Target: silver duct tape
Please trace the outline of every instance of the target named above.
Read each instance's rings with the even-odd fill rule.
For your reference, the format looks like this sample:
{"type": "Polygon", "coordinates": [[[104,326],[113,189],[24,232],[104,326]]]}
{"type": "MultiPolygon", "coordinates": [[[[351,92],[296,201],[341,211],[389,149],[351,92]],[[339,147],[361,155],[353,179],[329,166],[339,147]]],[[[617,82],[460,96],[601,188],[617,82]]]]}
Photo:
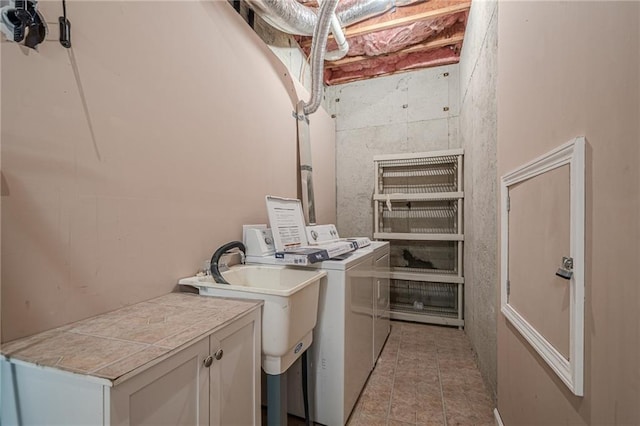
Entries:
{"type": "Polygon", "coordinates": [[[312,35],[317,21],[317,13],[316,9],[305,6],[294,0],[246,0],[249,6],[263,19],[272,26],[286,33],[309,36],[312,35]]]}

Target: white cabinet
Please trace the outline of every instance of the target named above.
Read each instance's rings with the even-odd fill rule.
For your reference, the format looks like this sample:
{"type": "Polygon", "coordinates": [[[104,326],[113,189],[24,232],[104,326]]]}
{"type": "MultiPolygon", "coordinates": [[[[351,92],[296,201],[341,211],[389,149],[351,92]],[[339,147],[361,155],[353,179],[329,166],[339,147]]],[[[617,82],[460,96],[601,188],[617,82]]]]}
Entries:
{"type": "Polygon", "coordinates": [[[260,399],[261,361],[261,323],[260,310],[257,310],[257,315],[254,322],[246,323],[238,322],[231,325],[231,330],[213,335],[210,344],[210,353],[214,358],[210,373],[211,404],[209,425],[259,425],[261,421],[260,399]],[[217,354],[223,355],[220,360],[216,360],[217,354]]]}
{"type": "Polygon", "coordinates": [[[2,360],[2,425],[19,424],[152,425],[259,425],[261,420],[260,407],[260,356],[261,328],[259,307],[152,366],[115,385],[109,380],[42,367],[18,361],[2,360]]]}
{"type": "Polygon", "coordinates": [[[463,327],[463,289],[464,279],[462,271],[463,241],[463,149],[420,153],[380,155],[374,157],[376,181],[374,193],[374,238],[391,241],[390,265],[391,318],[463,327]]]}
{"type": "Polygon", "coordinates": [[[210,412],[209,394],[210,372],[204,365],[205,358],[209,356],[209,338],[205,338],[117,386],[107,389],[110,400],[109,421],[104,423],[115,425],[152,425],[156,424],[189,425],[208,424],[210,412]]]}
{"type": "Polygon", "coordinates": [[[208,424],[213,425],[243,425],[260,424],[259,400],[260,346],[260,319],[247,317],[235,321],[223,329],[192,345],[168,359],[112,389],[111,406],[111,425],[157,425],[161,424],[182,425],[208,424]]]}

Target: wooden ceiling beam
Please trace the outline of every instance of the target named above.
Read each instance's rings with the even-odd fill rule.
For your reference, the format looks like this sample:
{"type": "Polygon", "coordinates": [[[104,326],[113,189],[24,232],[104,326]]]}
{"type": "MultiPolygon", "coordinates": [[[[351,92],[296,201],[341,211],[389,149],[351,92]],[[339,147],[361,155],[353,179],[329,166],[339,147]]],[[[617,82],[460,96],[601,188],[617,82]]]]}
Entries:
{"type": "MultiPolygon", "coordinates": [[[[411,68],[409,69],[405,69],[388,72],[384,72],[379,74],[373,75],[369,75],[347,76],[330,79],[324,82],[329,86],[348,83],[350,82],[366,80],[381,77],[416,71],[416,69],[411,68]]],[[[459,62],[459,58],[453,57],[447,60],[441,61],[431,66],[426,66],[423,68],[428,68],[436,66],[443,66],[448,65],[455,64],[459,62]]]]}
{"type": "Polygon", "coordinates": [[[457,4],[437,9],[431,9],[424,11],[419,11],[421,6],[432,4],[431,2],[400,8],[393,14],[386,14],[346,28],[345,33],[346,37],[361,35],[393,28],[398,26],[409,25],[416,22],[453,14],[460,12],[469,10],[471,4],[471,0],[457,1],[457,4]],[[389,19],[388,15],[394,16],[389,19]]]}
{"type": "MultiPolygon", "coordinates": [[[[464,38],[464,29],[453,34],[447,37],[441,37],[425,42],[414,45],[392,53],[390,54],[395,54],[410,53],[420,51],[426,51],[450,45],[454,45],[462,42],[464,38]]],[[[368,60],[372,58],[368,56],[354,56],[352,57],[348,57],[335,61],[325,63],[325,69],[330,69],[340,67],[344,65],[368,60]]]]}
{"type": "Polygon", "coordinates": [[[407,55],[403,58],[393,58],[394,55],[390,55],[390,61],[384,61],[384,63],[378,63],[371,67],[366,67],[362,69],[348,70],[348,71],[338,68],[331,70],[325,74],[325,84],[331,85],[372,78],[420,69],[457,63],[459,62],[459,45],[457,49],[451,50],[445,48],[447,52],[434,50],[425,52],[417,52],[407,55]]]}

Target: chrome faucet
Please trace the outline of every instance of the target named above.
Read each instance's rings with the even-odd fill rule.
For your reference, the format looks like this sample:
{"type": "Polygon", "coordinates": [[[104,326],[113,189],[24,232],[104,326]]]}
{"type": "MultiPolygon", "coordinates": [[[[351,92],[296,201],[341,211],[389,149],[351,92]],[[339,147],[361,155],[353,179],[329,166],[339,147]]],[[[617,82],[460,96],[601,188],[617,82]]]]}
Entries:
{"type": "Polygon", "coordinates": [[[221,246],[213,253],[210,264],[210,270],[215,282],[223,284],[230,284],[222,276],[220,272],[220,266],[229,270],[226,264],[219,265],[220,259],[226,254],[230,254],[236,249],[240,254],[242,264],[245,264],[245,254],[246,250],[244,244],[239,241],[232,241],[221,246]]]}

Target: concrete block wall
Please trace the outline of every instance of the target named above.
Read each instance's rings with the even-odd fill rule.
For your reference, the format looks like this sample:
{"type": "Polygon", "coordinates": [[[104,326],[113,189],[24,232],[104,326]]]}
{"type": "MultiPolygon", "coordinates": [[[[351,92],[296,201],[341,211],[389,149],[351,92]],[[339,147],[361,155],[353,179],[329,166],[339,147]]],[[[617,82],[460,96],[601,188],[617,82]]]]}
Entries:
{"type": "Polygon", "coordinates": [[[497,384],[497,327],[496,322],[498,306],[497,295],[498,271],[497,184],[498,178],[496,169],[497,123],[496,76],[497,64],[497,1],[474,1],[471,8],[460,63],[460,84],[461,90],[460,113],[460,142],[465,151],[465,244],[464,255],[465,291],[465,330],[477,354],[477,362],[491,394],[495,399],[497,384]]]}
{"type": "Polygon", "coordinates": [[[372,196],[374,189],[373,155],[382,154],[434,151],[459,147],[458,130],[459,100],[459,68],[457,64],[328,87],[325,92],[325,109],[336,118],[337,227],[341,236],[373,236],[373,211],[372,196]]]}

